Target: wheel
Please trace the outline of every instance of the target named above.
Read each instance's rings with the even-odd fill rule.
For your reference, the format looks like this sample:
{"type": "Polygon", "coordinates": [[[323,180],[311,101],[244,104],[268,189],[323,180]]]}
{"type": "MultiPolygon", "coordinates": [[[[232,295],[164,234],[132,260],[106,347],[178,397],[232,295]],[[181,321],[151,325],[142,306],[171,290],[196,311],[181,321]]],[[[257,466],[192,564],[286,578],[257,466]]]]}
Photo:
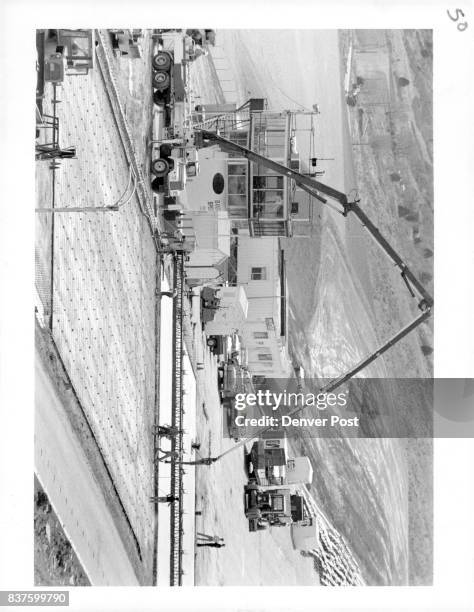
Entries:
{"type": "Polygon", "coordinates": [[[153,74],[153,85],[157,90],[163,91],[169,88],[170,84],[170,76],[167,72],[159,71],[153,74]]]}
{"type": "Polygon", "coordinates": [[[159,158],[152,161],[152,173],[156,176],[162,178],[168,175],[170,169],[167,160],[159,158]]]}
{"type": "Polygon", "coordinates": [[[215,348],[217,345],[217,341],[215,338],[211,337],[210,336],[207,340],[207,346],[209,346],[211,348],[215,348]]]}
{"type": "Polygon", "coordinates": [[[153,58],[152,63],[154,69],[164,71],[168,71],[171,66],[171,58],[169,54],[160,50],[153,58]]]}
{"type": "Polygon", "coordinates": [[[170,157],[172,152],[172,147],[168,144],[162,144],[160,147],[160,157],[165,158],[170,157]]]}

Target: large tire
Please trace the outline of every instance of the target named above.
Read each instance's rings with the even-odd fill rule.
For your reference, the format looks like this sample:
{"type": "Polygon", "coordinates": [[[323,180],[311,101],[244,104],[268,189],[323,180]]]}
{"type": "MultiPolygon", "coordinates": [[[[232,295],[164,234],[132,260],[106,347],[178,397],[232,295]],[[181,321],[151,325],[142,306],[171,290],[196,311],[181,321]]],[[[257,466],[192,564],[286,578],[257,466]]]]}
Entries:
{"type": "Polygon", "coordinates": [[[162,71],[169,71],[171,66],[171,58],[168,53],[163,51],[159,51],[153,58],[152,63],[154,69],[162,71]]]}
{"type": "Polygon", "coordinates": [[[167,160],[160,157],[160,158],[156,159],[152,161],[152,172],[156,177],[163,178],[167,176],[170,170],[169,164],[167,160]]]}
{"type": "Polygon", "coordinates": [[[170,85],[170,76],[167,72],[161,71],[156,71],[153,76],[153,87],[160,91],[164,91],[168,89],[170,85]]]}

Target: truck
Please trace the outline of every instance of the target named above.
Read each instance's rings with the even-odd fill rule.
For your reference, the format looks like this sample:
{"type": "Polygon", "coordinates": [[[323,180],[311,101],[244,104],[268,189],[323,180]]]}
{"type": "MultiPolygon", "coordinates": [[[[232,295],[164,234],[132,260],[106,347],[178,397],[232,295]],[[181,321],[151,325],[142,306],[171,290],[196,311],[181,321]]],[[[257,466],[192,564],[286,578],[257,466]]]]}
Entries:
{"type": "Polygon", "coordinates": [[[313,478],[313,470],[310,459],[304,456],[294,457],[289,456],[287,439],[279,432],[268,431],[263,433],[261,438],[254,442],[247,457],[249,483],[268,490],[272,487],[291,486],[310,484],[313,478]]]}
{"type": "Polygon", "coordinates": [[[236,394],[245,392],[246,379],[248,378],[248,374],[245,368],[239,363],[235,357],[231,357],[225,362],[220,365],[218,369],[220,393],[221,400],[229,400],[235,398],[236,394]]]}
{"type": "Polygon", "coordinates": [[[173,198],[176,203],[186,187],[187,181],[196,177],[199,173],[199,166],[198,153],[195,143],[194,133],[192,129],[182,130],[181,136],[174,138],[163,137],[163,126],[160,112],[155,110],[153,118],[151,149],[151,172],[152,176],[151,187],[154,193],[164,193],[168,198],[173,198]]]}
{"type": "Polygon", "coordinates": [[[195,177],[199,172],[198,152],[192,143],[192,139],[161,140],[157,139],[152,142],[151,165],[151,171],[153,178],[151,184],[152,190],[156,193],[163,193],[168,197],[174,198],[175,203],[186,187],[187,181],[195,177]]]}
{"type": "Polygon", "coordinates": [[[183,129],[188,123],[188,118],[191,112],[191,101],[188,90],[189,74],[189,63],[196,59],[195,44],[191,37],[177,30],[166,30],[153,35],[157,43],[152,61],[152,82],[154,90],[153,98],[154,103],[165,110],[165,125],[170,138],[183,137],[183,129]]]}
{"type": "Polygon", "coordinates": [[[153,100],[160,110],[154,112],[151,166],[152,180],[151,184],[152,190],[156,193],[164,192],[166,196],[178,199],[185,189],[187,181],[197,176],[199,172],[198,152],[195,145],[194,134],[190,121],[191,113],[191,102],[188,85],[188,65],[194,56],[194,44],[193,39],[179,31],[172,30],[156,33],[157,44],[152,62],[154,95],[153,100]]]}

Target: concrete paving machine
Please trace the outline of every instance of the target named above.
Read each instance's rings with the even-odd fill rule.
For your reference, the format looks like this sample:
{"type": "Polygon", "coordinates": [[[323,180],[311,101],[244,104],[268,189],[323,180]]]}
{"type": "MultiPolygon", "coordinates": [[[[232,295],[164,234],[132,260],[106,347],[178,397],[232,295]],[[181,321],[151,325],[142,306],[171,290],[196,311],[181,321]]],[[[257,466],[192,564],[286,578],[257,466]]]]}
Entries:
{"type": "Polygon", "coordinates": [[[328,198],[336,202],[339,207],[337,211],[346,218],[351,212],[366,229],[392,263],[400,271],[401,277],[411,297],[416,301],[419,312],[415,318],[347,372],[339,377],[332,380],[327,386],[319,391],[327,393],[342,385],[396,344],[431,316],[434,302],[432,297],[404,260],[385,238],[360,206],[358,199],[349,200],[346,194],[292,168],[258,153],[238,143],[228,139],[215,132],[201,130],[195,132],[195,138],[199,145],[206,146],[218,145],[222,151],[244,158],[276,174],[294,181],[295,185],[323,204],[328,204],[328,198]]]}
{"type": "Polygon", "coordinates": [[[288,526],[304,519],[304,502],[303,498],[297,494],[292,493],[291,488],[277,488],[269,490],[261,490],[257,484],[251,483],[245,487],[245,514],[249,522],[249,530],[252,532],[266,529],[271,526],[288,526]]]}

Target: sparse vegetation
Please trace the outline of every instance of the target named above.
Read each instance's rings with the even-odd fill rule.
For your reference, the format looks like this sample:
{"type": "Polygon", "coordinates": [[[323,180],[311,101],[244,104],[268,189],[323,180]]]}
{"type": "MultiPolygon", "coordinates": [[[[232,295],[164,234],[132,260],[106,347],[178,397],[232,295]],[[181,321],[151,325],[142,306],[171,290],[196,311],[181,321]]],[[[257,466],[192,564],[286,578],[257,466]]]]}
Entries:
{"type": "Polygon", "coordinates": [[[70,544],[54,511],[45,492],[35,477],[34,502],[34,522],[35,544],[34,564],[35,586],[88,586],[90,583],[70,544]]]}

